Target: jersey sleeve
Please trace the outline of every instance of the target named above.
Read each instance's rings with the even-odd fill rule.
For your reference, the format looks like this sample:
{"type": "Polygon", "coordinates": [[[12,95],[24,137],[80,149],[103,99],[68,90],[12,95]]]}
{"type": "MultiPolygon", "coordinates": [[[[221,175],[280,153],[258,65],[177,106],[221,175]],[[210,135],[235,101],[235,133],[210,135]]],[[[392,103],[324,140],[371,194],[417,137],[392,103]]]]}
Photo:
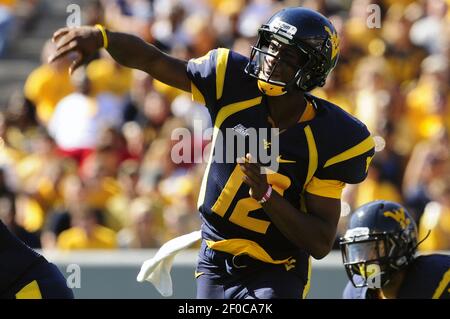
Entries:
{"type": "Polygon", "coordinates": [[[318,169],[314,175],[317,178],[321,180],[336,180],[344,183],[355,184],[362,182],[366,178],[369,167],[375,152],[375,144],[373,138],[369,135],[360,142],[349,148],[337,154],[326,160],[323,166],[318,169]]]}
{"type": "Polygon", "coordinates": [[[223,91],[226,70],[227,66],[229,51],[228,49],[220,48],[209,51],[204,57],[189,60],[187,67],[187,74],[191,81],[191,87],[192,99],[197,102],[206,106],[213,117],[218,111],[218,105],[217,101],[221,98],[223,91]]]}
{"type": "Polygon", "coordinates": [[[322,180],[314,176],[307,185],[305,190],[309,193],[319,196],[331,198],[340,199],[344,188],[345,187],[345,183],[338,180],[322,180]]]}
{"type": "Polygon", "coordinates": [[[369,134],[362,142],[356,143],[352,146],[327,159],[322,167],[318,168],[306,186],[305,191],[311,194],[331,198],[340,199],[344,188],[347,183],[352,184],[360,183],[366,178],[369,166],[374,154],[374,143],[373,139],[369,134]]]}

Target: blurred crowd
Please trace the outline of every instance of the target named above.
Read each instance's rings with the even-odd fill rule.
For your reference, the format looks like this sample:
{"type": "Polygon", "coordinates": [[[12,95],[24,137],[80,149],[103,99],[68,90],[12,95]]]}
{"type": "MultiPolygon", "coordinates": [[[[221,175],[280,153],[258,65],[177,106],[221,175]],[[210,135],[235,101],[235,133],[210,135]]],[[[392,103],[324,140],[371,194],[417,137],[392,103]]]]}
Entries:
{"type": "MultiPolygon", "coordinates": [[[[209,127],[211,123],[206,109],[192,101],[189,95],[155,80],[143,72],[121,67],[103,50],[86,66],[69,76],[67,70],[73,55],[52,64],[46,62],[56,46],[49,40],[42,50],[42,64],[29,75],[21,93],[12,95],[8,104],[0,107],[0,134],[3,144],[0,150],[0,217],[16,234],[33,247],[68,249],[156,248],[169,239],[201,227],[196,204],[205,163],[177,164],[171,159],[172,146],[176,143],[171,137],[174,128],[185,127],[191,131],[190,153],[203,155],[209,142],[195,126],[209,127]]],[[[375,137],[378,151],[371,164],[367,180],[359,185],[347,185],[338,236],[342,234],[351,211],[366,202],[378,199],[394,200],[405,205],[417,221],[421,239],[433,230],[421,247],[424,251],[450,249],[450,96],[449,92],[450,28],[450,0],[353,0],[292,1],[258,0],[104,0],[85,2],[82,6],[82,23],[90,25],[100,23],[113,30],[135,34],[173,55],[184,60],[201,56],[216,47],[228,47],[247,56],[256,40],[257,28],[276,11],[286,6],[304,6],[317,10],[331,19],[340,37],[340,60],[323,88],[316,89],[311,93],[335,103],[364,122],[375,137]]],[[[0,0],[0,38],[7,39],[10,32],[5,23],[14,19],[14,5],[21,2],[34,3],[39,1],[0,0]]]]}

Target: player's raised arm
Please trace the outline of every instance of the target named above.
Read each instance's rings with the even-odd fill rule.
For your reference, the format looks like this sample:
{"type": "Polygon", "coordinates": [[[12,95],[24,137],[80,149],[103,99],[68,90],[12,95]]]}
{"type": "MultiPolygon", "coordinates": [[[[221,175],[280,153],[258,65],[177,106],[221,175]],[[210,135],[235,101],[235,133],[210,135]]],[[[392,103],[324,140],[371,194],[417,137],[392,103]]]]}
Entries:
{"type": "Polygon", "coordinates": [[[154,46],[133,35],[105,30],[102,35],[102,28],[87,26],[72,28],[62,28],[55,32],[53,36],[53,41],[57,43],[57,51],[49,60],[51,62],[72,52],[76,52],[80,54],[74,61],[69,69],[70,73],[85,62],[100,49],[104,47],[118,63],[127,67],[139,69],[148,73],[156,79],[169,85],[185,91],[190,92],[190,81],[186,72],[186,66],[187,62],[172,57],[164,53],[154,46]]]}

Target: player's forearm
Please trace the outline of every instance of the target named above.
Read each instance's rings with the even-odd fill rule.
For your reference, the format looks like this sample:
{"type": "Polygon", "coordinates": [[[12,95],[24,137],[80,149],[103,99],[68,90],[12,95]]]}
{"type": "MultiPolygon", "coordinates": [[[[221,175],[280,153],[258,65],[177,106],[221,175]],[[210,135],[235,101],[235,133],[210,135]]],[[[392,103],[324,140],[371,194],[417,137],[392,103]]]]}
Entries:
{"type": "Polygon", "coordinates": [[[335,228],[311,212],[309,213],[302,212],[295,208],[285,199],[276,192],[273,192],[271,197],[267,202],[263,204],[263,208],[277,228],[293,243],[300,248],[304,249],[316,259],[320,259],[326,256],[331,250],[335,235],[335,228]]]}
{"type": "Polygon", "coordinates": [[[127,67],[138,69],[148,73],[154,78],[167,84],[186,91],[190,92],[190,82],[186,74],[186,62],[167,55],[152,44],[147,43],[139,37],[130,34],[107,31],[108,41],[108,51],[111,55],[118,63],[127,67]]]}
{"type": "Polygon", "coordinates": [[[107,31],[108,43],[108,51],[111,55],[118,63],[127,67],[139,69],[145,71],[149,64],[153,61],[157,62],[161,58],[162,52],[154,46],[145,42],[139,37],[129,34],[117,32],[107,31]]]}

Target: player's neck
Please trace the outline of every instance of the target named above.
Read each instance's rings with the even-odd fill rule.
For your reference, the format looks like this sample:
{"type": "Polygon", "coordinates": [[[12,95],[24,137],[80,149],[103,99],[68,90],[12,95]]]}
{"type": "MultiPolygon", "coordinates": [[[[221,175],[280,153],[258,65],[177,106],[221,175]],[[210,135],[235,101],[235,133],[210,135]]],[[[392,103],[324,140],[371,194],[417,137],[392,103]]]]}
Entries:
{"type": "Polygon", "coordinates": [[[395,274],[387,285],[382,288],[381,291],[382,295],[387,299],[396,299],[398,294],[398,292],[403,282],[406,272],[405,270],[400,270],[399,272],[395,273],[395,274]]]}
{"type": "Polygon", "coordinates": [[[304,97],[304,93],[299,91],[295,91],[297,92],[288,93],[284,95],[275,97],[267,96],[267,103],[269,111],[271,118],[274,122],[276,127],[283,129],[287,128],[297,123],[299,118],[303,113],[306,107],[307,103],[304,97]]]}

